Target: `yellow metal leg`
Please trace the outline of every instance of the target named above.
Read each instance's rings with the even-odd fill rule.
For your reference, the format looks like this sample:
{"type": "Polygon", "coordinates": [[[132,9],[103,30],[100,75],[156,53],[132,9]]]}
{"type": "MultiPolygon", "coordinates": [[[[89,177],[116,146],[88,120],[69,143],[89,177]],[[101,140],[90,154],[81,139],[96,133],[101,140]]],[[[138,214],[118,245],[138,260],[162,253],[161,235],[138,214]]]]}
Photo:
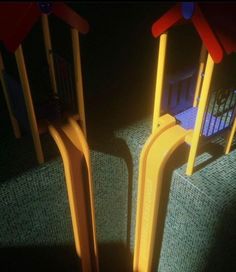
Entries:
{"type": "Polygon", "coordinates": [[[44,158],[42,150],[38,128],[35,113],[32,99],[29,85],[27,73],[25,65],[23,53],[21,45],[20,45],[16,51],[15,54],[17,64],[20,77],[24,95],[27,111],[28,116],[30,125],[36,153],[38,162],[40,163],[44,163],[44,158]]]}
{"type": "Polygon", "coordinates": [[[90,156],[88,146],[83,133],[77,123],[73,118],[69,118],[69,122],[60,126],[49,125],[49,130],[59,149],[63,160],[64,167],[69,201],[74,235],[76,250],[78,255],[81,259],[82,267],[83,272],[99,272],[97,244],[96,243],[96,236],[95,217],[93,197],[94,197],[91,170],[90,156]],[[83,156],[84,156],[87,168],[88,180],[84,178],[83,171],[83,156]],[[85,187],[87,186],[87,181],[89,184],[89,195],[87,195],[85,187]],[[90,242],[90,230],[92,227],[92,238],[90,242]],[[90,227],[90,213],[91,211],[92,225],[90,227]],[[87,198],[89,201],[90,205],[88,205],[87,198]]]}
{"type": "MultiPolygon", "coordinates": [[[[70,126],[74,129],[81,145],[81,150],[84,155],[86,162],[88,173],[89,190],[90,194],[91,215],[92,219],[93,239],[94,253],[95,253],[96,263],[97,272],[99,271],[98,251],[97,247],[96,230],[95,210],[94,197],[94,193],[92,175],[92,171],[90,155],[89,147],[85,138],[84,134],[81,129],[78,125],[77,121],[75,120],[71,117],[69,117],[69,122],[70,126]]],[[[78,146],[78,140],[75,139],[75,141],[78,146]]]]}
{"type": "Polygon", "coordinates": [[[202,44],[200,56],[199,62],[199,66],[197,80],[196,85],[194,98],[193,107],[197,107],[198,103],[198,99],[200,95],[201,83],[202,83],[203,73],[205,65],[207,55],[207,51],[204,45],[205,44],[202,44]]]}
{"type": "Polygon", "coordinates": [[[235,134],[236,130],[236,119],[235,117],[234,121],[231,131],[230,131],[226,147],[225,152],[225,154],[227,154],[231,151],[230,150],[233,140],[233,138],[235,134]]]}
{"type": "Polygon", "coordinates": [[[57,86],[55,74],[54,64],[52,50],[51,40],[49,26],[48,20],[48,16],[44,14],[42,16],[42,25],[44,40],[45,47],[47,60],[49,68],[50,77],[52,88],[55,95],[57,92],[57,86]]]}
{"type": "Polygon", "coordinates": [[[167,37],[167,33],[165,33],[160,36],[160,41],[158,59],[157,71],[156,82],[155,95],[154,108],[153,117],[152,132],[155,130],[158,122],[158,118],[160,117],[161,111],[162,96],[163,90],[163,81],[164,77],[165,59],[166,53],[167,37]]]}
{"type": "Polygon", "coordinates": [[[149,139],[142,152],[140,164],[142,166],[139,178],[138,205],[137,209],[136,226],[135,249],[134,258],[133,271],[138,272],[149,272],[153,271],[153,261],[154,253],[158,260],[161,249],[163,231],[165,218],[165,214],[169,191],[170,183],[165,183],[163,178],[165,165],[172,154],[178,146],[185,142],[185,137],[189,133],[178,125],[176,125],[174,120],[169,119],[167,123],[160,126],[161,131],[156,130],[149,139]]]}
{"type": "Polygon", "coordinates": [[[208,56],[206,67],[205,76],[203,81],[201,94],[198,109],[195,125],[193,133],[188,161],[187,165],[186,174],[188,175],[192,175],[194,166],[195,159],[201,131],[202,126],[203,122],[204,114],[206,110],[206,108],[208,97],[212,77],[214,65],[213,59],[211,57],[209,53],[208,56]]]}
{"type": "Polygon", "coordinates": [[[133,271],[138,271],[140,252],[140,239],[142,223],[143,217],[142,216],[144,203],[143,202],[145,184],[146,162],[148,154],[149,151],[153,143],[158,136],[172,126],[174,126],[176,121],[173,117],[167,114],[159,118],[158,126],[154,132],[151,135],[145,144],[141,153],[139,164],[139,173],[138,188],[137,207],[136,214],[135,237],[134,257],[133,266],[133,271]]]}
{"type": "Polygon", "coordinates": [[[74,60],[75,81],[75,84],[77,96],[77,102],[80,120],[81,122],[82,129],[84,133],[84,134],[86,138],[87,133],[86,132],[86,127],[85,112],[84,105],[83,86],[82,71],[81,66],[80,47],[79,38],[79,34],[77,30],[76,29],[72,29],[71,31],[72,39],[73,52],[74,60]]]}

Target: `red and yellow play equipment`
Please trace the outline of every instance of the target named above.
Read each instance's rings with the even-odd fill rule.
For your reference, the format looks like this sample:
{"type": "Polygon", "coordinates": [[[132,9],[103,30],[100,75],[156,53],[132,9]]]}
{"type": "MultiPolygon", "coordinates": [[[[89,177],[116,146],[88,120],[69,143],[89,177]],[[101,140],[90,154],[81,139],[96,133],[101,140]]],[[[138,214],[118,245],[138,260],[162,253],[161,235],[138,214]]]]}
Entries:
{"type": "Polygon", "coordinates": [[[160,37],[158,59],[152,129],[152,133],[143,148],[140,159],[136,219],[135,244],[134,252],[133,271],[138,272],[146,272],[153,271],[153,264],[154,256],[158,261],[160,256],[166,209],[169,195],[170,183],[165,180],[165,174],[164,169],[170,157],[179,146],[185,143],[189,146],[189,152],[186,170],[186,175],[192,175],[194,170],[194,165],[198,149],[203,136],[208,136],[211,130],[213,136],[227,132],[228,136],[225,152],[227,154],[232,143],[236,128],[236,121],[235,117],[236,107],[236,95],[234,89],[219,91],[214,93],[210,92],[212,79],[214,70],[214,66],[222,61],[225,54],[229,54],[236,51],[236,38],[234,26],[236,10],[235,5],[222,3],[212,5],[203,3],[199,4],[190,2],[188,3],[179,3],[172,8],[152,25],[152,33],[155,38],[160,37]],[[184,120],[179,120],[180,114],[173,116],[167,113],[163,114],[163,105],[165,73],[165,62],[167,53],[168,30],[176,24],[191,22],[199,35],[202,42],[198,71],[195,86],[195,92],[192,107],[196,113],[196,118],[192,126],[187,128],[183,126],[184,120]],[[214,98],[209,99],[213,93],[214,98]],[[214,101],[213,105],[208,101],[214,101]],[[222,125],[225,120],[226,124],[222,125]]]}
{"type": "MultiPolygon", "coordinates": [[[[170,185],[166,178],[165,168],[170,158],[180,146],[186,144],[189,149],[186,171],[186,175],[193,175],[195,163],[200,144],[220,134],[227,133],[225,154],[229,154],[236,128],[236,93],[234,89],[227,86],[221,90],[211,91],[211,85],[215,64],[220,64],[225,55],[236,51],[235,11],[235,5],[221,3],[212,5],[203,3],[199,4],[190,2],[176,5],[152,25],[152,33],[155,38],[160,37],[156,78],[152,131],[141,153],[139,165],[139,172],[133,271],[138,272],[146,272],[153,271],[153,259],[160,259],[163,232],[170,185]],[[184,89],[185,99],[181,90],[187,87],[194,75],[193,71],[170,81],[166,85],[166,60],[169,29],[175,25],[186,23],[192,23],[200,37],[202,43],[192,103],[191,107],[185,108],[173,113],[168,108],[172,103],[172,99],[176,97],[177,105],[180,101],[189,100],[189,92],[184,89]],[[167,109],[163,107],[163,101],[167,94],[167,109]],[[195,118],[190,125],[185,121],[190,119],[189,115],[195,118]],[[164,86],[168,87],[167,93],[164,86]]],[[[63,162],[72,221],[76,251],[81,260],[83,271],[99,271],[93,191],[93,187],[89,149],[86,139],[86,130],[79,34],[86,34],[89,29],[88,23],[64,3],[34,2],[26,3],[2,3],[0,11],[0,38],[9,52],[14,53],[23,92],[30,127],[38,163],[44,163],[44,157],[40,134],[48,130],[58,146],[63,162]],[[58,77],[63,76],[67,77],[67,63],[54,53],[50,34],[49,23],[50,13],[64,21],[70,27],[74,67],[75,105],[76,112],[71,113],[63,112],[63,120],[38,120],[36,115],[35,104],[33,100],[24,57],[23,42],[37,21],[41,18],[46,55],[49,71],[51,88],[54,96],[59,96],[60,84],[58,77]],[[63,71],[56,66],[57,62],[61,63],[63,71]],[[87,172],[87,179],[83,173],[87,172]]],[[[21,136],[19,123],[12,107],[4,74],[5,69],[2,56],[0,54],[0,78],[3,89],[12,127],[16,138],[21,136]]]]}
{"type": "MultiPolygon", "coordinates": [[[[0,38],[3,43],[10,53],[14,53],[17,65],[24,97],[31,132],[38,162],[40,164],[44,162],[44,156],[40,137],[40,133],[44,132],[48,129],[57,144],[63,160],[67,188],[73,228],[76,250],[79,257],[80,257],[83,271],[99,271],[96,238],[95,216],[93,196],[93,186],[89,148],[86,139],[86,126],[84,109],[83,84],[80,54],[80,50],[79,33],[86,34],[89,29],[88,23],[68,6],[64,3],[34,2],[26,3],[7,3],[1,4],[0,15],[0,38]],[[52,50],[52,45],[49,26],[49,16],[51,13],[69,25],[71,33],[72,48],[74,63],[74,75],[77,110],[73,115],[64,112],[64,122],[45,120],[41,122],[37,119],[25,62],[22,43],[32,29],[35,23],[41,18],[45,49],[49,70],[51,87],[54,95],[57,95],[59,82],[57,82],[55,62],[52,50]],[[85,177],[84,172],[87,172],[87,178],[85,177]]],[[[0,59],[1,81],[14,133],[17,138],[20,137],[20,131],[17,119],[13,112],[8,94],[7,85],[4,79],[4,66],[2,56],[0,59]]]]}

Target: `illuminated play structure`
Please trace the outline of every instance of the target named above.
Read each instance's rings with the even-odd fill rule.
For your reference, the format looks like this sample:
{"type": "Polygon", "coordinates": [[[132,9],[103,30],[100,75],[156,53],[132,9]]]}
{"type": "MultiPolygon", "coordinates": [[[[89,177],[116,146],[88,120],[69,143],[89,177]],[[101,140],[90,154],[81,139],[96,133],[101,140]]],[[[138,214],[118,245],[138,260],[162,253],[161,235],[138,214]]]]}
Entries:
{"type": "MultiPolygon", "coordinates": [[[[10,134],[14,133],[15,149],[20,140],[30,134],[33,140],[31,157],[37,157],[37,167],[6,178],[0,184],[0,208],[2,215],[0,222],[0,249],[30,249],[26,255],[25,269],[32,250],[42,247],[48,256],[49,270],[57,270],[50,267],[54,248],[57,264],[60,258],[56,255],[58,248],[72,244],[80,272],[102,271],[165,272],[205,271],[206,249],[216,235],[214,231],[219,226],[215,223],[228,201],[231,209],[235,210],[235,160],[235,149],[231,152],[236,129],[236,84],[212,88],[214,65],[221,65],[226,54],[236,51],[235,19],[236,8],[229,4],[179,3],[168,11],[152,25],[152,34],[159,41],[153,116],[151,121],[146,119],[113,129],[109,135],[106,129],[107,123],[96,119],[94,138],[95,146],[89,147],[87,140],[79,34],[86,34],[89,30],[89,23],[64,3],[31,2],[27,3],[0,3],[0,40],[8,51],[0,53],[0,79],[11,126],[10,134]],[[180,31],[184,23],[190,23],[195,29],[202,42],[198,67],[177,72],[173,75],[168,73],[168,47],[171,34],[171,28],[178,25],[180,31]],[[37,104],[30,78],[35,73],[44,80],[40,67],[34,72],[27,68],[23,49],[27,39],[40,19],[44,46],[46,56],[49,85],[45,100],[37,104]],[[53,16],[64,22],[70,29],[73,66],[65,56],[56,52],[53,40],[53,16]],[[219,138],[223,139],[223,150],[216,164],[207,164],[199,170],[198,165],[199,151],[219,138]],[[47,146],[52,149],[55,142],[61,156],[56,155],[48,162],[42,139],[47,134],[54,139],[47,146]],[[15,56],[20,83],[7,70],[7,57],[15,56]],[[224,189],[224,174],[228,178],[227,185],[230,189],[224,189]],[[207,176],[211,168],[217,172],[207,176]],[[197,267],[199,254],[201,266],[197,267]],[[210,236],[208,229],[214,233],[210,236]]],[[[73,272],[73,259],[66,264],[73,272]]],[[[66,246],[61,256],[69,256],[66,246]]],[[[26,151],[16,162],[29,155],[26,151]]],[[[32,272],[36,267],[33,259],[32,272]]],[[[28,147],[24,141],[24,152],[28,147]]],[[[39,255],[39,263],[44,262],[39,255]]],[[[16,259],[16,267],[21,262],[16,259]]]]}
{"type": "Polygon", "coordinates": [[[211,90],[211,82],[213,74],[214,66],[222,61],[225,54],[230,54],[236,50],[236,44],[233,25],[229,18],[233,18],[234,10],[226,5],[222,10],[209,4],[203,4],[186,3],[176,5],[152,25],[152,33],[154,37],[160,37],[157,73],[154,111],[152,127],[152,133],[143,148],[140,159],[136,222],[135,245],[133,271],[153,271],[153,261],[154,255],[158,260],[160,256],[165,216],[165,211],[168,199],[169,184],[164,181],[164,167],[174,151],[183,143],[187,143],[190,147],[186,171],[187,176],[193,175],[195,160],[200,143],[228,130],[228,135],[225,152],[229,153],[236,127],[236,92],[234,88],[224,87],[227,89],[211,90]],[[165,78],[165,64],[168,30],[175,25],[184,21],[192,22],[202,41],[202,45],[194,97],[192,106],[185,109],[172,116],[162,112],[171,112],[170,110],[163,108],[163,93],[172,91],[172,98],[175,90],[176,108],[185,96],[179,84],[187,79],[178,79],[176,83],[169,83],[168,90],[164,90],[163,85],[165,78]],[[219,13],[224,14],[228,21],[218,17],[219,13]],[[156,238],[158,242],[155,247],[156,238]]]}
{"type": "Polygon", "coordinates": [[[1,4],[0,19],[1,23],[0,38],[8,50],[15,55],[16,60],[21,82],[21,86],[5,71],[2,56],[0,60],[1,68],[1,81],[13,130],[16,138],[20,138],[20,132],[19,123],[23,117],[25,123],[27,123],[26,116],[19,116],[19,112],[15,111],[16,106],[24,107],[23,101],[19,98],[20,92],[23,92],[28,119],[37,158],[39,164],[45,162],[40,139],[40,134],[49,130],[60,150],[64,165],[69,203],[70,207],[76,250],[78,255],[81,259],[83,271],[99,271],[96,240],[95,221],[93,197],[93,190],[90,161],[89,149],[86,140],[86,129],[84,109],[83,90],[80,54],[79,33],[87,33],[89,29],[88,23],[65,4],[61,3],[28,3],[11,4],[1,4]],[[43,120],[38,120],[36,115],[26,68],[23,51],[22,44],[34,25],[41,18],[47,60],[49,68],[52,92],[51,94],[52,100],[49,105],[43,120]],[[53,53],[49,27],[49,14],[52,14],[64,21],[70,27],[74,62],[74,76],[65,59],[53,53]],[[88,174],[88,185],[84,180],[83,172],[84,167],[82,161],[85,160],[85,168],[88,174]],[[74,89],[71,83],[74,77],[74,89]],[[16,88],[12,90],[13,82],[16,88]],[[8,96],[11,91],[12,97],[8,96]]]}

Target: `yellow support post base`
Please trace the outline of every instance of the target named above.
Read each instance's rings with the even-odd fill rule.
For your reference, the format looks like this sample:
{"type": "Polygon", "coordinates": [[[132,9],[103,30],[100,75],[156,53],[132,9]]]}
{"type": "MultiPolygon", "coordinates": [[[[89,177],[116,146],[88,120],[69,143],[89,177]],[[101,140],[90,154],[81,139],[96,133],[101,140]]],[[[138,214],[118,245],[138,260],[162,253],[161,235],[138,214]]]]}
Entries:
{"type": "Polygon", "coordinates": [[[24,57],[21,45],[20,45],[16,51],[15,54],[17,64],[21,82],[25,101],[28,116],[32,135],[37,158],[39,164],[43,163],[44,162],[44,158],[40,139],[39,132],[36,119],[34,108],[29,85],[28,77],[25,65],[24,57]]]}
{"type": "Polygon", "coordinates": [[[208,56],[206,67],[205,76],[203,81],[201,94],[196,119],[195,125],[192,138],[189,156],[186,171],[186,175],[190,176],[193,174],[194,164],[200,137],[204,116],[206,109],[207,103],[210,87],[213,71],[214,66],[214,62],[209,53],[208,56]]]}
{"type": "Polygon", "coordinates": [[[233,138],[235,134],[236,130],[236,119],[235,117],[234,121],[231,131],[230,131],[226,147],[225,152],[225,154],[227,154],[231,151],[230,150],[233,140],[233,138]]]}
{"type": "Polygon", "coordinates": [[[86,124],[85,113],[84,104],[83,85],[82,71],[81,64],[80,49],[79,34],[77,30],[75,29],[71,29],[72,46],[73,50],[74,65],[75,77],[75,85],[77,98],[77,102],[78,112],[80,117],[81,123],[81,127],[83,131],[86,138],[87,138],[86,124]]]}
{"type": "Polygon", "coordinates": [[[157,71],[156,80],[156,86],[155,91],[154,106],[153,117],[152,132],[156,129],[157,123],[160,116],[161,110],[162,96],[164,76],[165,61],[167,42],[167,33],[163,33],[160,37],[160,41],[158,59],[157,71]]]}

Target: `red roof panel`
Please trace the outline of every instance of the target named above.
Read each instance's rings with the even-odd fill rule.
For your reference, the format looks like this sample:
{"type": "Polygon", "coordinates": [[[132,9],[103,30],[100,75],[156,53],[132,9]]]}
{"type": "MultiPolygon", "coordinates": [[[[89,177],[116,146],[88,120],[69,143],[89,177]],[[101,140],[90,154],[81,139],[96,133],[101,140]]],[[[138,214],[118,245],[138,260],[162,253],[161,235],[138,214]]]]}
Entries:
{"type": "Polygon", "coordinates": [[[226,53],[229,54],[236,51],[236,27],[235,29],[236,23],[236,3],[229,3],[226,2],[222,3],[217,3],[211,4],[207,3],[200,3],[199,5],[203,13],[207,19],[209,23],[223,47],[226,53]]]}
{"type": "Polygon", "coordinates": [[[61,2],[59,2],[53,4],[52,12],[58,17],[60,18],[66,23],[72,27],[76,29],[82,33],[85,34],[89,31],[89,25],[87,21],[80,16],[70,8],[68,6],[61,2]]]}
{"type": "Polygon", "coordinates": [[[181,8],[180,4],[178,4],[172,8],[167,12],[158,20],[153,24],[152,29],[152,33],[154,37],[157,37],[161,34],[165,32],[171,27],[175,25],[177,23],[182,19],[181,8]]]}
{"type": "MultiPolygon", "coordinates": [[[[34,25],[42,14],[37,2],[4,2],[0,4],[0,39],[4,44],[9,51],[14,52],[26,37],[31,30],[34,25]]],[[[52,4],[52,12],[58,17],[72,27],[75,28],[82,33],[87,33],[89,29],[89,26],[86,20],[81,17],[69,7],[67,5],[60,2],[56,2],[52,4]]]]}
{"type": "Polygon", "coordinates": [[[22,42],[31,30],[33,26],[37,21],[40,15],[40,11],[36,4],[37,3],[24,3],[19,5],[15,4],[4,4],[4,9],[1,5],[0,14],[0,23],[1,27],[0,32],[0,39],[3,40],[5,46],[10,52],[14,52],[22,42]]]}
{"type": "MultiPolygon", "coordinates": [[[[201,3],[199,4],[195,3],[195,10],[193,15],[191,19],[187,21],[192,22],[198,33],[202,41],[205,45],[212,57],[215,62],[218,63],[223,59],[223,52],[228,54],[236,51],[236,3],[225,3],[201,3]]],[[[179,22],[184,19],[181,12],[181,4],[179,3],[171,9],[166,13],[158,20],[153,24],[152,29],[153,36],[157,37],[179,22]]]]}
{"type": "Polygon", "coordinates": [[[221,62],[221,61],[223,57],[223,51],[221,46],[212,29],[205,17],[198,6],[197,5],[194,14],[192,18],[192,22],[196,29],[201,39],[214,61],[217,63],[221,62]]]}

